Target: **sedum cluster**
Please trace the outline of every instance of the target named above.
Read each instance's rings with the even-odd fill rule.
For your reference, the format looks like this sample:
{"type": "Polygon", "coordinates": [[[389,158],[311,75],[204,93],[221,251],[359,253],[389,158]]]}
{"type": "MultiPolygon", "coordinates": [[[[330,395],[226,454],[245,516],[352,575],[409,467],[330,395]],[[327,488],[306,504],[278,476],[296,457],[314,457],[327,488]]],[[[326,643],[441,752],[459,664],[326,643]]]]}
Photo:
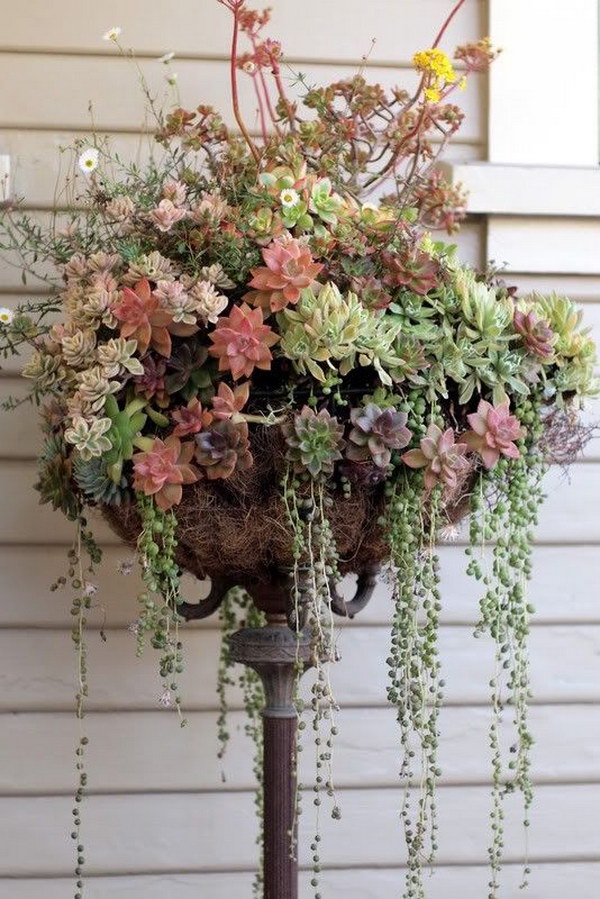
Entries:
{"type": "MultiPolygon", "coordinates": [[[[329,516],[338,498],[369,490],[383,509],[380,521],[395,593],[388,696],[397,711],[403,748],[402,778],[423,783],[421,798],[411,812],[408,791],[402,813],[409,855],[406,897],[424,896],[421,870],[435,850],[436,715],[443,697],[436,640],[440,600],[436,538],[465,498],[472,505],[471,544],[495,541],[492,576],[472,556],[468,570],[485,585],[480,624],[498,643],[499,676],[493,683],[495,711],[512,696],[517,730],[513,777],[503,768],[496,721],[490,736],[495,759],[491,897],[496,895],[500,855],[503,783],[519,787],[529,805],[526,654],[527,606],[522,584],[529,571],[529,532],[541,496],[539,480],[553,448],[546,424],[566,415],[574,428],[583,398],[596,392],[595,347],[576,307],[564,296],[521,295],[488,272],[476,272],[458,262],[455,247],[433,238],[429,229],[455,231],[464,213],[464,196],[434,169],[436,138],[450,139],[463,121],[455,93],[497,55],[486,40],[457,49],[453,61],[436,45],[414,55],[419,84],[413,95],[401,88],[388,92],[358,76],[323,87],[306,87],[301,99],[290,99],[281,80],[281,45],[261,35],[269,13],[256,13],[239,0],[219,0],[234,16],[234,49],[244,34],[248,52],[233,51],[233,102],[239,134],[229,132],[219,114],[208,106],[157,113],[157,151],[143,168],[122,164],[99,137],[93,147],[77,147],[85,208],[46,230],[7,203],[0,219],[0,246],[18,253],[24,275],[44,278],[50,296],[0,311],[0,353],[28,354],[22,372],[42,413],[44,436],[37,486],[42,498],[82,525],[85,507],[136,505],[142,524],[138,548],[146,586],[137,633],[140,644],[146,631],[163,654],[161,664],[166,697],[174,693],[181,662],[178,623],[177,511],[193,484],[218,485],[253,469],[254,437],[267,427],[280,429],[287,466],[281,489],[296,570],[309,570],[310,616],[318,657],[327,657],[331,645],[320,620],[329,613],[339,561],[329,516]],[[255,88],[263,138],[251,138],[237,102],[237,77],[250,77],[255,88]],[[38,258],[52,264],[52,272],[36,270],[38,258]]],[[[320,667],[311,702],[318,726],[332,694],[320,667]]],[[[330,749],[320,750],[319,766],[329,765],[330,749]]]]}

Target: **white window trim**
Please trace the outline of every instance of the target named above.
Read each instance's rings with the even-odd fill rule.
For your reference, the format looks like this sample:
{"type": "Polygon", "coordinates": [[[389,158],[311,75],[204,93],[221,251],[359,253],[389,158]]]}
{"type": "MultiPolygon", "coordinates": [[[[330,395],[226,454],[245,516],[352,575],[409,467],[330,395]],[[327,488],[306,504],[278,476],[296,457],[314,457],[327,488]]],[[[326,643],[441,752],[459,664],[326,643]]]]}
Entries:
{"type": "Polygon", "coordinates": [[[441,166],[452,183],[461,183],[469,190],[468,208],[470,213],[477,214],[520,216],[552,216],[591,217],[600,216],[600,167],[513,165],[475,162],[454,164],[446,163],[441,166]]]}
{"type": "Polygon", "coordinates": [[[488,160],[493,163],[508,164],[594,166],[599,163],[598,42],[598,0],[489,0],[489,30],[492,41],[504,50],[490,72],[488,160]]]}

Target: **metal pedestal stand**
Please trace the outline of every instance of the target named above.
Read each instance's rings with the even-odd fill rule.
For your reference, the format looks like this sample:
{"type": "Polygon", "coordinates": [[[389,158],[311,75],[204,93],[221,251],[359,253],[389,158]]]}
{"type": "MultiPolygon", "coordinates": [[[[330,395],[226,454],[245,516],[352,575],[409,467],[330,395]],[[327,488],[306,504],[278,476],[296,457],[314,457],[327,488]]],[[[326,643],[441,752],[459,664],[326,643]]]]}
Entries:
{"type": "MultiPolygon", "coordinates": [[[[297,716],[293,701],[296,678],[311,665],[313,656],[309,634],[303,631],[303,600],[306,595],[300,583],[301,603],[292,601],[292,580],[289,572],[277,572],[269,579],[246,587],[258,609],[265,613],[267,621],[264,628],[238,630],[230,639],[230,651],[234,660],[255,670],[261,678],[266,693],[263,717],[264,899],[298,899],[298,864],[294,844],[296,793],[296,746],[297,716]]],[[[366,605],[370,598],[376,582],[376,568],[359,575],[354,598],[347,602],[332,588],[332,608],[337,614],[352,617],[366,605]]],[[[181,615],[187,620],[203,618],[215,612],[233,583],[215,579],[208,598],[197,604],[184,603],[180,608],[181,615]]]]}

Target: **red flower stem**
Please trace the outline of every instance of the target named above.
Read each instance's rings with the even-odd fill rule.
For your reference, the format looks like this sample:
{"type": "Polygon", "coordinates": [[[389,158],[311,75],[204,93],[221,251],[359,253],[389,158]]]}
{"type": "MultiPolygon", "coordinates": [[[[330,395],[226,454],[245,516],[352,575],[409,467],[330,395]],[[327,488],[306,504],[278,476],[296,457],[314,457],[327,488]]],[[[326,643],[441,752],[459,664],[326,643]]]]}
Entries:
{"type": "Polygon", "coordinates": [[[279,96],[286,109],[291,130],[294,130],[295,115],[291,104],[286,95],[281,79],[279,66],[274,61],[272,71],[277,88],[279,96]]]}
{"type": "Polygon", "coordinates": [[[272,105],[267,83],[261,66],[259,68],[259,75],[268,113],[275,128],[276,133],[280,136],[281,131],[277,124],[277,119],[274,111],[272,105]]]}
{"type": "Polygon", "coordinates": [[[464,4],[466,0],[460,0],[454,7],[443,24],[431,48],[436,48],[439,44],[452,20],[464,4]]]}
{"type": "MultiPolygon", "coordinates": [[[[270,95],[262,66],[257,62],[258,71],[264,98],[269,116],[275,127],[277,134],[282,134],[276,123],[277,119],[272,106],[270,95]]],[[[252,34],[251,37],[252,45],[256,60],[257,58],[257,44],[256,35],[252,34]]]]}
{"type": "Polygon", "coordinates": [[[263,96],[262,96],[256,74],[252,76],[253,86],[255,91],[258,107],[262,137],[265,144],[268,142],[268,134],[265,113],[265,106],[263,96]]]}
{"type": "Polygon", "coordinates": [[[235,119],[246,142],[257,164],[260,164],[260,155],[258,150],[251,138],[240,112],[237,79],[237,52],[239,25],[239,20],[238,15],[241,5],[237,5],[233,11],[234,19],[230,60],[230,70],[231,80],[232,102],[235,119]]]}

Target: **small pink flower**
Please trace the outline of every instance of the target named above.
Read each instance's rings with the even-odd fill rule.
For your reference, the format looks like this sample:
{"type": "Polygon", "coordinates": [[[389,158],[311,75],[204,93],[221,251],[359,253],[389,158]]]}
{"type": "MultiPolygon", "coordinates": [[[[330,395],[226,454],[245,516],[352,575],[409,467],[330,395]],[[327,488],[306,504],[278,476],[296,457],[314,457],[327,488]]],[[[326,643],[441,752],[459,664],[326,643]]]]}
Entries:
{"type": "Polygon", "coordinates": [[[163,185],[163,197],[168,200],[170,200],[175,206],[180,207],[184,204],[187,196],[187,188],[182,182],[174,180],[170,180],[163,185]]]}
{"type": "Polygon", "coordinates": [[[177,424],[173,432],[173,436],[183,437],[198,433],[205,427],[211,424],[213,416],[210,412],[203,410],[201,403],[197,398],[193,398],[188,402],[187,406],[181,407],[172,413],[172,418],[177,424]]]}
{"type": "Polygon", "coordinates": [[[317,275],[323,268],[322,264],[314,262],[310,250],[306,244],[288,236],[274,241],[261,252],[267,267],[255,268],[251,270],[253,276],[249,286],[257,289],[248,292],[244,298],[257,305],[277,313],[289,304],[297,304],[301,290],[312,285],[317,275]]]}
{"type": "Polygon", "coordinates": [[[466,443],[455,443],[455,437],[452,427],[443,432],[437,425],[431,424],[428,428],[426,435],[420,442],[420,449],[413,449],[403,454],[401,458],[411,468],[425,468],[424,479],[425,487],[430,490],[440,482],[450,488],[456,487],[458,474],[467,467],[468,463],[464,456],[467,449],[466,443]]]}
{"type": "Polygon", "coordinates": [[[194,221],[200,223],[212,222],[213,224],[217,224],[227,215],[228,207],[226,202],[218,193],[207,193],[202,198],[197,206],[191,211],[191,216],[194,221]]]}
{"type": "Polygon", "coordinates": [[[165,512],[182,499],[182,484],[189,484],[198,480],[198,473],[190,463],[194,452],[194,444],[190,442],[182,444],[177,436],[172,435],[164,441],[156,437],[151,450],[137,453],[133,456],[134,472],[134,489],[142,492],[148,496],[154,496],[156,504],[165,512]]]}
{"type": "Polygon", "coordinates": [[[250,377],[255,367],[264,370],[269,370],[271,366],[272,354],[269,348],[280,339],[269,326],[263,324],[262,308],[252,309],[244,302],[241,306],[233,306],[229,317],[223,317],[218,320],[216,327],[209,335],[214,344],[209,350],[210,355],[219,358],[219,371],[230,370],[234,381],[244,376],[250,377]]]}
{"type": "Polygon", "coordinates": [[[160,231],[165,232],[170,231],[173,226],[187,216],[186,210],[178,208],[170,199],[164,199],[159,202],[158,206],[149,213],[151,220],[160,231]]]}
{"type": "Polygon", "coordinates": [[[480,400],[477,411],[467,416],[468,421],[472,429],[460,437],[472,451],[479,453],[486,469],[492,469],[497,463],[501,455],[509,458],[516,459],[520,458],[520,452],[514,441],[520,439],[525,436],[526,432],[521,426],[517,418],[509,413],[509,404],[508,400],[495,407],[484,400],[480,400]]]}

